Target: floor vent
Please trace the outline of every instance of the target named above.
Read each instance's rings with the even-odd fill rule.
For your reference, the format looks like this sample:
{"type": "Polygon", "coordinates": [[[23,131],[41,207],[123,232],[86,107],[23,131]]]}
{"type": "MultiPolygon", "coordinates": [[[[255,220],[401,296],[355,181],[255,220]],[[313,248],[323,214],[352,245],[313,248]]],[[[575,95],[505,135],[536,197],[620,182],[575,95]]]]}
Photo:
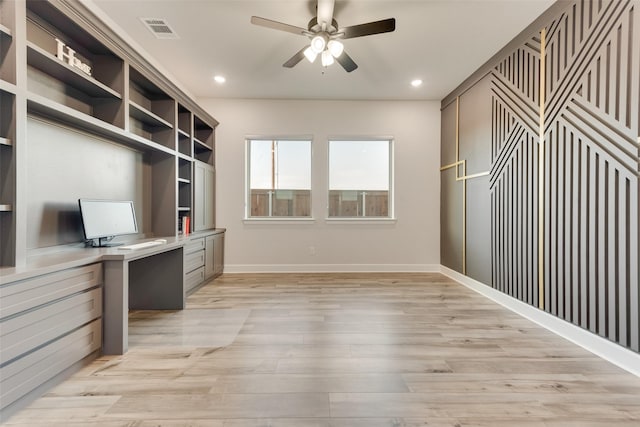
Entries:
{"type": "Polygon", "coordinates": [[[165,20],[161,18],[141,18],[141,20],[150,31],[159,39],[178,39],[179,37],[173,30],[165,20]]]}

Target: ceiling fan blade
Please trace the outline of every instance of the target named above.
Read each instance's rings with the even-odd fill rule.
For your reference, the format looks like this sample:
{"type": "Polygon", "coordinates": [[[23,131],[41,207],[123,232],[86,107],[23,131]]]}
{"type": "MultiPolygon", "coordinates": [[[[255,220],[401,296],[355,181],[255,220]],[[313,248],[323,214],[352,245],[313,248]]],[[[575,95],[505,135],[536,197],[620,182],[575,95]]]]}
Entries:
{"type": "Polygon", "coordinates": [[[343,39],[346,39],[365,36],[395,31],[395,18],[387,19],[343,28],[339,31],[344,33],[343,39]]]}
{"type": "Polygon", "coordinates": [[[335,0],[317,0],[317,22],[321,25],[326,22],[328,28],[331,24],[333,19],[335,0]]]}
{"type": "Polygon", "coordinates": [[[252,16],[251,19],[252,24],[278,30],[300,35],[305,35],[308,31],[303,28],[291,25],[255,16],[252,16]]]}
{"type": "Polygon", "coordinates": [[[344,51],[343,51],[341,55],[334,59],[348,72],[351,72],[358,68],[358,66],[348,54],[344,51]]]}
{"type": "Polygon", "coordinates": [[[282,66],[288,68],[292,68],[296,65],[303,59],[305,58],[304,51],[310,46],[308,46],[303,47],[303,48],[287,61],[282,66]]]}

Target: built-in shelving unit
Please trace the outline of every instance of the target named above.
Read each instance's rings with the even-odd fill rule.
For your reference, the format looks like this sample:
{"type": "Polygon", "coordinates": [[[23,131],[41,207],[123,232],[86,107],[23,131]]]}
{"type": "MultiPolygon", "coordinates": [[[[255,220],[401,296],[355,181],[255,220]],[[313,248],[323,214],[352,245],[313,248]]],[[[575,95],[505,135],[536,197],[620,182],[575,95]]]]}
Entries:
{"type": "Polygon", "coordinates": [[[178,235],[182,217],[195,215],[194,207],[213,202],[196,200],[201,194],[194,181],[194,164],[199,161],[214,166],[215,130],[218,123],[173,83],[165,77],[93,15],[88,7],[80,3],[49,0],[28,0],[24,2],[0,0],[0,152],[0,230],[3,236],[0,266],[14,266],[25,262],[31,249],[20,243],[27,240],[26,211],[25,197],[16,199],[16,193],[29,192],[28,182],[20,177],[18,159],[23,163],[29,143],[26,129],[28,117],[41,118],[72,131],[86,132],[108,142],[142,153],[145,174],[144,185],[151,190],[138,208],[142,217],[151,218],[145,232],[155,235],[178,235]],[[17,141],[17,135],[26,135],[17,141]]]}
{"type": "Polygon", "coordinates": [[[6,0],[0,0],[0,143],[0,236],[0,267],[4,265],[13,265],[16,259],[15,234],[16,215],[14,211],[16,187],[16,157],[15,152],[16,122],[16,40],[14,36],[17,10],[15,4],[6,0]]]}

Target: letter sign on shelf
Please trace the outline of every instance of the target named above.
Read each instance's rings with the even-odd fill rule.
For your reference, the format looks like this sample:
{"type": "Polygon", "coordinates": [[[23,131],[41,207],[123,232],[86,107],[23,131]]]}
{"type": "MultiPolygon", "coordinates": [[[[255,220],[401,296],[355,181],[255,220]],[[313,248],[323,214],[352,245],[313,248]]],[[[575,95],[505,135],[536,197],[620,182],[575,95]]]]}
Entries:
{"type": "Polygon", "coordinates": [[[62,61],[65,62],[65,61],[71,66],[79,69],[85,73],[91,76],[91,68],[88,64],[84,63],[79,59],[75,55],[76,51],[67,46],[60,40],[56,38],[57,46],[57,58],[62,61]]]}

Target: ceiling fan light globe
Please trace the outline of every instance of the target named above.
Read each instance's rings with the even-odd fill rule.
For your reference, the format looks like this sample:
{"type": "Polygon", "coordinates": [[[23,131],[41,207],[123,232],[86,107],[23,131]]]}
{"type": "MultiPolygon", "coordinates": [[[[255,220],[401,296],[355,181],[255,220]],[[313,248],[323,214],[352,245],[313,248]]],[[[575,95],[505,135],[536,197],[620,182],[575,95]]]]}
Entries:
{"type": "Polygon", "coordinates": [[[304,53],[304,55],[310,63],[313,63],[315,60],[317,56],[317,53],[310,47],[308,47],[303,53],[304,53]]]}
{"type": "Polygon", "coordinates": [[[326,50],[322,52],[321,60],[322,62],[322,66],[327,67],[333,64],[334,62],[334,58],[330,51],[326,50]]]}
{"type": "Polygon", "coordinates": [[[311,40],[311,44],[310,46],[313,51],[317,54],[318,54],[322,53],[325,49],[327,42],[326,36],[322,34],[316,34],[311,40]]]}
{"type": "Polygon", "coordinates": [[[344,45],[339,41],[335,40],[332,40],[328,42],[327,47],[329,51],[333,57],[337,58],[343,53],[344,49],[344,45]]]}

